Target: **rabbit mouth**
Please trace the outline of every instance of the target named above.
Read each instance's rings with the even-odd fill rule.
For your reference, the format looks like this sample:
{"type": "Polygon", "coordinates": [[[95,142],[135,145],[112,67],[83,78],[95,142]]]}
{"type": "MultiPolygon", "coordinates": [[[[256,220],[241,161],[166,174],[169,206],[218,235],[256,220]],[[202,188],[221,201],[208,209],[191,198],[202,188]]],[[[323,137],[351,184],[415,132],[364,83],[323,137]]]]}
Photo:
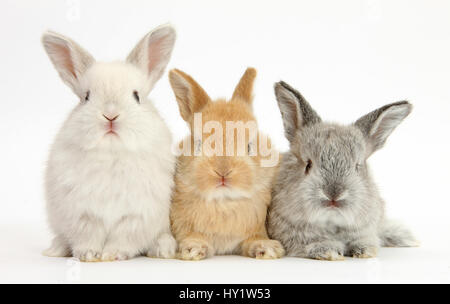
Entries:
{"type": "Polygon", "coordinates": [[[218,177],[217,186],[216,184],[216,189],[231,188],[230,185],[231,187],[230,180],[231,182],[230,174],[231,174],[233,170],[229,170],[227,173],[223,174],[215,170],[214,171],[215,173],[218,177]]]}
{"type": "Polygon", "coordinates": [[[223,178],[217,183],[216,188],[216,189],[220,189],[231,188],[231,186],[230,179],[223,178]]]}
{"type": "Polygon", "coordinates": [[[327,208],[330,209],[342,208],[344,201],[338,200],[324,200],[323,202],[322,200],[322,205],[327,208]]]}
{"type": "Polygon", "coordinates": [[[118,136],[118,134],[113,126],[109,126],[111,127],[107,128],[105,135],[107,136],[109,135],[118,136]]]}

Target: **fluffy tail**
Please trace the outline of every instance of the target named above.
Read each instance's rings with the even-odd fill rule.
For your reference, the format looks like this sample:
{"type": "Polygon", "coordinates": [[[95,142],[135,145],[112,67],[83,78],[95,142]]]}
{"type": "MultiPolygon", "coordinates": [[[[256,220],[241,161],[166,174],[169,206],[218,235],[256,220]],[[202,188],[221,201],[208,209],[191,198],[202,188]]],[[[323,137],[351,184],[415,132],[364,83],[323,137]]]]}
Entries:
{"type": "Polygon", "coordinates": [[[380,236],[381,242],[383,247],[417,247],[421,244],[417,240],[413,235],[410,230],[405,227],[400,223],[390,220],[385,220],[380,230],[380,236]]]}
{"type": "Polygon", "coordinates": [[[50,248],[46,249],[43,253],[44,256],[53,257],[67,257],[71,256],[71,252],[70,248],[66,243],[62,237],[58,236],[53,239],[52,244],[50,248]]]}

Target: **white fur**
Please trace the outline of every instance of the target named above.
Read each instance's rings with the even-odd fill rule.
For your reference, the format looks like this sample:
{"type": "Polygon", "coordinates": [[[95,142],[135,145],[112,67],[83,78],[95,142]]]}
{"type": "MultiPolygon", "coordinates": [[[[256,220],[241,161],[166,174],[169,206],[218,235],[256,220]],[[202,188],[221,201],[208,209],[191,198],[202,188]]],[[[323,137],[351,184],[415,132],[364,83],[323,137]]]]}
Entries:
{"type": "MultiPolygon", "coordinates": [[[[176,250],[176,243],[171,234],[169,216],[175,160],[171,150],[172,141],[170,131],[152,104],[146,97],[167,63],[175,39],[173,29],[162,28],[170,44],[158,42],[158,46],[167,48],[157,56],[163,65],[154,63],[158,68],[147,70],[148,64],[141,66],[135,62],[93,63],[71,80],[80,96],[81,101],[72,112],[59,132],[51,150],[46,173],[46,189],[48,217],[51,228],[56,236],[52,245],[44,254],[51,256],[66,256],[70,254],[84,261],[103,261],[128,259],[142,254],[161,257],[173,257],[176,250]],[[107,134],[109,123],[102,115],[110,116],[120,115],[113,125],[117,135],[107,134]],[[139,91],[140,105],[135,99],[133,91],[139,91]],[[83,101],[88,91],[90,92],[88,101],[83,101]]],[[[67,67],[67,60],[75,61],[79,58],[89,58],[88,54],[77,54],[66,52],[55,53],[50,45],[55,39],[50,32],[43,37],[47,49],[53,50],[48,53],[61,75],[71,75],[70,71],[60,72],[67,67]],[[58,65],[62,58],[54,60],[54,56],[64,57],[67,53],[73,55],[62,59],[65,65],[58,65]]],[[[145,43],[156,32],[152,32],[144,38],[130,55],[144,57],[149,50],[158,51],[145,43]]],[[[75,49],[82,52],[81,48],[71,46],[73,42],[58,35],[57,42],[69,45],[71,51],[75,49]]]]}
{"type": "Polygon", "coordinates": [[[235,188],[223,187],[218,187],[218,188],[208,192],[202,193],[202,195],[206,200],[206,201],[215,203],[220,202],[226,202],[230,200],[246,199],[250,199],[252,197],[252,193],[251,192],[235,188]]]}

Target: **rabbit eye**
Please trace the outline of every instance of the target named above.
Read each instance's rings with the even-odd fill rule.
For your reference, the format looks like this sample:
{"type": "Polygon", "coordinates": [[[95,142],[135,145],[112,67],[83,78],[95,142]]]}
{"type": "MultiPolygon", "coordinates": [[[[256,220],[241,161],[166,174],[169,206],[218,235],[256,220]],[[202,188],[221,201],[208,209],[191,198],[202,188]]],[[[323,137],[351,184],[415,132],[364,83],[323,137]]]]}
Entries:
{"type": "Polygon", "coordinates": [[[85,98],[85,102],[89,101],[90,97],[90,91],[87,91],[86,94],[85,98]]]}
{"type": "Polygon", "coordinates": [[[305,170],[305,174],[308,174],[310,171],[312,167],[312,161],[310,160],[308,160],[307,163],[305,170]]]}
{"type": "Polygon", "coordinates": [[[252,155],[254,152],[254,150],[253,145],[254,144],[250,143],[248,145],[248,152],[250,156],[254,156],[252,155]]]}
{"type": "Polygon", "coordinates": [[[139,94],[136,90],[135,92],[134,90],[133,95],[137,103],[140,104],[140,99],[139,94]]]}
{"type": "Polygon", "coordinates": [[[202,140],[196,140],[194,143],[195,152],[194,152],[197,156],[197,154],[201,154],[202,152],[202,140]]]}

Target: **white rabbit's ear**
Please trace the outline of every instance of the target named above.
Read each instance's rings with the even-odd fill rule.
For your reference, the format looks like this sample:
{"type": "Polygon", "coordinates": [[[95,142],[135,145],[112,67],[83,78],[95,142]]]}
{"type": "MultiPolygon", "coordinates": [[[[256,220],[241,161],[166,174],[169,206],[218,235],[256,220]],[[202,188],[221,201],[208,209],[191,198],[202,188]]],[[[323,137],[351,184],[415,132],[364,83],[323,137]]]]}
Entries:
{"type": "Polygon", "coordinates": [[[86,51],[76,43],[70,39],[54,32],[48,32],[43,35],[42,40],[43,45],[47,53],[63,81],[80,97],[85,93],[81,91],[79,80],[80,78],[95,61],[95,59],[86,51]]]}
{"type": "Polygon", "coordinates": [[[286,83],[282,81],[275,84],[275,93],[283,120],[286,138],[292,143],[295,139],[297,131],[301,131],[302,127],[313,125],[321,122],[322,120],[301,94],[286,83]]]}
{"type": "Polygon", "coordinates": [[[127,61],[137,66],[147,74],[149,83],[149,90],[151,90],[156,82],[161,78],[170,59],[176,38],[176,31],[170,26],[165,25],[157,28],[145,36],[137,45],[127,58],[127,61]]]}
{"type": "Polygon", "coordinates": [[[355,124],[363,133],[367,140],[369,147],[369,155],[379,149],[383,147],[388,137],[393,131],[412,111],[412,105],[406,101],[400,101],[402,102],[393,103],[382,107],[360,118],[355,124]]]}

